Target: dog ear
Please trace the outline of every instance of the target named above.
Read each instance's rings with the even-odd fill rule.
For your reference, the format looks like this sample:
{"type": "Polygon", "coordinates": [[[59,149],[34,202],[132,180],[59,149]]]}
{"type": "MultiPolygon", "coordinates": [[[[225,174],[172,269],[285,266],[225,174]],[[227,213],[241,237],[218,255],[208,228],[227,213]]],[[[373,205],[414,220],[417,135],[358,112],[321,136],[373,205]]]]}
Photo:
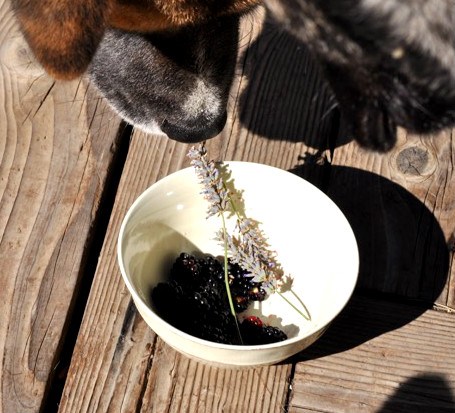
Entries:
{"type": "Polygon", "coordinates": [[[12,0],[12,5],[24,35],[35,56],[49,74],[58,79],[72,79],[83,73],[89,64],[105,31],[107,17],[109,13],[109,0],[12,0]]]}

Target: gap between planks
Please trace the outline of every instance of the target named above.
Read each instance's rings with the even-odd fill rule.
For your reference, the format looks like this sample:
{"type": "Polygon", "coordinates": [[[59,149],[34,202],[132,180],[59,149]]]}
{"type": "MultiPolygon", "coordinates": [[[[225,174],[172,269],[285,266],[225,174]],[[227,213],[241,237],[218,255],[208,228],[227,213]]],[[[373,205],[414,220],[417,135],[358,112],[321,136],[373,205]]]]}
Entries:
{"type": "Polygon", "coordinates": [[[86,256],[82,261],[84,265],[80,270],[82,275],[73,295],[74,305],[71,312],[68,316],[62,341],[55,355],[56,362],[53,374],[47,385],[46,396],[40,409],[44,413],[50,413],[57,412],[69,368],[72,355],[92,284],[99,256],[107,229],[109,218],[112,210],[120,179],[128,152],[129,144],[132,132],[132,126],[121,123],[113,152],[113,157],[107,173],[104,189],[100,198],[99,206],[96,212],[91,230],[91,237],[87,241],[86,256]]]}

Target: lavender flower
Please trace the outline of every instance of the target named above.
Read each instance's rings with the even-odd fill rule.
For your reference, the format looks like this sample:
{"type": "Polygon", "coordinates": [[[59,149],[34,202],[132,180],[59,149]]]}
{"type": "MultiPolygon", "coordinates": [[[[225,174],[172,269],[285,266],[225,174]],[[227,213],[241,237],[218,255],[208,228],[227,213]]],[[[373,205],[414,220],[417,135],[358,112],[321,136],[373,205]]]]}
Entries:
{"type": "Polygon", "coordinates": [[[270,250],[264,234],[259,228],[259,223],[241,214],[235,206],[232,194],[228,189],[217,167],[213,161],[208,161],[206,148],[202,144],[197,147],[192,147],[188,153],[188,157],[192,160],[191,164],[195,169],[198,178],[203,188],[202,193],[205,199],[209,202],[208,217],[216,214],[221,215],[225,212],[234,212],[237,216],[237,236],[229,235],[224,227],[216,233],[216,238],[221,244],[226,246],[230,254],[232,261],[238,264],[252,275],[255,282],[261,282],[264,288],[270,293],[277,291],[283,284],[283,272],[276,260],[276,253],[270,250]]]}
{"type": "Polygon", "coordinates": [[[193,146],[188,152],[188,156],[191,160],[191,164],[194,168],[197,176],[203,188],[201,193],[209,203],[209,208],[207,212],[207,217],[219,214],[227,211],[229,204],[229,193],[224,185],[214,161],[207,159],[207,152],[204,145],[200,144],[197,148],[193,146]]]}

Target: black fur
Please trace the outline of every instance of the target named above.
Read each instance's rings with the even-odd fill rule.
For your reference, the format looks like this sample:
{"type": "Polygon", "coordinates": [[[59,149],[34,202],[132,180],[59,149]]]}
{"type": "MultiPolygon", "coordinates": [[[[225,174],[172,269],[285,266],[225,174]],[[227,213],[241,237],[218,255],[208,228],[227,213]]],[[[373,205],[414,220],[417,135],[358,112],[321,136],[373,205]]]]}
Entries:
{"type": "Polygon", "coordinates": [[[266,5],[279,23],[306,43],[319,60],[338,100],[340,109],[351,129],[352,134],[362,145],[376,150],[385,151],[393,147],[396,140],[396,125],[402,126],[413,132],[424,133],[434,132],[455,125],[455,0],[265,0],[266,5]]]}

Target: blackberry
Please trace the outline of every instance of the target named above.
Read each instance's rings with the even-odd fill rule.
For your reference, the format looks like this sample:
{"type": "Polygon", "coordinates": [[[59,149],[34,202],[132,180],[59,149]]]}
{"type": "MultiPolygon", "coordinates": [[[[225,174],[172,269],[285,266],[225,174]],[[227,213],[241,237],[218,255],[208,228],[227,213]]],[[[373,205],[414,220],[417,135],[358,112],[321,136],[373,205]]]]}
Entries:
{"type": "Polygon", "coordinates": [[[225,303],[227,298],[224,290],[220,289],[217,285],[213,285],[209,283],[196,285],[193,292],[188,295],[189,304],[192,311],[203,316],[203,318],[210,317],[212,313],[225,307],[225,303]]]}
{"type": "MultiPolygon", "coordinates": [[[[229,307],[225,284],[223,263],[210,255],[200,259],[183,251],[176,259],[170,272],[168,281],[160,283],[151,291],[151,298],[158,314],[165,320],[177,328],[187,333],[200,338],[216,342],[228,344],[239,344],[239,338],[236,324],[229,307]]],[[[229,260],[228,265],[229,284],[236,312],[244,312],[252,301],[265,299],[266,293],[259,283],[254,282],[248,272],[229,260]]],[[[249,317],[240,326],[242,338],[245,344],[261,344],[278,341],[286,338],[283,332],[273,327],[264,326],[257,317],[249,317]]]]}
{"type": "Polygon", "coordinates": [[[200,276],[201,272],[201,263],[194,256],[184,252],[183,251],[175,261],[171,269],[170,278],[177,280],[184,284],[190,284],[197,280],[200,276]]]}
{"type": "Polygon", "coordinates": [[[159,283],[152,291],[151,297],[158,314],[165,320],[176,327],[180,328],[181,325],[186,323],[184,307],[186,307],[186,299],[187,291],[175,280],[170,280],[169,282],[163,283],[159,283]]]}
{"type": "Polygon", "coordinates": [[[152,290],[152,300],[160,316],[168,322],[186,333],[209,340],[228,344],[235,341],[235,323],[229,309],[227,296],[224,284],[224,271],[220,262],[211,256],[199,259],[188,253],[181,253],[176,259],[171,269],[168,282],[159,284],[152,290]]]}
{"type": "Polygon", "coordinates": [[[262,301],[266,299],[267,294],[263,287],[262,288],[261,283],[254,283],[253,287],[249,290],[248,295],[251,301],[262,301]]]}
{"type": "Polygon", "coordinates": [[[263,328],[262,337],[262,344],[266,344],[283,341],[287,339],[287,335],[280,329],[276,327],[270,326],[266,326],[263,328]]]}
{"type": "Polygon", "coordinates": [[[220,261],[215,258],[211,256],[208,256],[200,263],[201,267],[201,277],[207,282],[209,282],[214,285],[222,285],[224,289],[224,270],[223,266],[220,261]]]}
{"type": "Polygon", "coordinates": [[[269,344],[286,340],[287,336],[283,331],[276,327],[264,325],[262,321],[257,317],[251,316],[244,319],[244,320],[240,325],[240,330],[241,334],[244,344],[251,345],[269,344]]]}
{"type": "Polygon", "coordinates": [[[249,298],[246,296],[236,294],[232,294],[234,309],[236,313],[240,313],[247,310],[248,306],[249,306],[250,302],[249,298]]]}
{"type": "Polygon", "coordinates": [[[237,263],[233,263],[229,258],[228,263],[228,271],[229,283],[231,294],[233,298],[234,307],[236,312],[241,312],[245,311],[248,307],[250,303],[250,299],[248,293],[251,287],[249,278],[252,278],[247,276],[248,272],[243,269],[237,263]]]}
{"type": "Polygon", "coordinates": [[[261,283],[254,282],[252,276],[238,264],[228,260],[228,264],[229,282],[232,296],[234,297],[234,304],[236,312],[241,312],[246,310],[251,302],[252,301],[263,301],[266,297],[266,291],[262,288],[261,283]]]}

